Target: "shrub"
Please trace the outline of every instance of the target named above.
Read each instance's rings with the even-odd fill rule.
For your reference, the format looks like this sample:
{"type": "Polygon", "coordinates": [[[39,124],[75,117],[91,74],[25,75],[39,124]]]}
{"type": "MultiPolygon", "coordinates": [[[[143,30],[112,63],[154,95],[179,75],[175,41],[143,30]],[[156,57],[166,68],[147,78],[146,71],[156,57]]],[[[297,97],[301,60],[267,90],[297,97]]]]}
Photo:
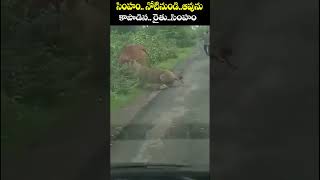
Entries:
{"type": "Polygon", "coordinates": [[[128,28],[115,26],[110,29],[112,29],[110,38],[111,42],[110,48],[111,66],[111,98],[116,99],[118,95],[125,94],[129,93],[132,89],[136,87],[138,80],[132,77],[128,72],[126,68],[118,64],[117,59],[122,48],[127,44],[142,44],[147,50],[149,55],[149,59],[152,66],[156,65],[171,58],[177,57],[177,48],[191,47],[197,43],[197,39],[199,39],[204,28],[198,28],[196,31],[189,26],[150,26],[146,28],[141,27],[128,28]],[[128,31],[131,29],[132,31],[128,31]]]}
{"type": "Polygon", "coordinates": [[[168,59],[176,57],[176,52],[177,48],[175,39],[167,37],[165,33],[158,32],[152,33],[146,28],[141,28],[133,32],[122,33],[117,30],[112,31],[110,37],[111,43],[110,47],[111,67],[111,95],[114,99],[118,94],[125,94],[129,92],[133,88],[138,84],[138,80],[132,77],[128,72],[126,68],[119,65],[117,61],[120,52],[124,45],[129,44],[142,44],[147,50],[152,67],[153,66],[159,63],[168,59]]]}

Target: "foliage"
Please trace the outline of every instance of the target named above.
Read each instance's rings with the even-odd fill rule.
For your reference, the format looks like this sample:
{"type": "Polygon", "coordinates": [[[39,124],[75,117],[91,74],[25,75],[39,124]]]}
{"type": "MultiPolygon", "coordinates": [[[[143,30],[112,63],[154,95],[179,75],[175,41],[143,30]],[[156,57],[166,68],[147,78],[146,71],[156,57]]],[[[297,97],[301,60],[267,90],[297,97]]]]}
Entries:
{"type": "Polygon", "coordinates": [[[111,27],[111,44],[110,48],[111,56],[111,98],[116,99],[123,94],[127,94],[133,91],[137,84],[138,80],[131,76],[128,72],[126,68],[118,64],[117,59],[119,55],[122,48],[127,44],[142,44],[146,48],[149,55],[149,59],[152,66],[156,66],[160,64],[173,64],[171,63],[162,63],[168,61],[174,61],[174,57],[176,59],[180,48],[191,47],[195,45],[198,37],[199,31],[191,29],[190,26],[151,26],[143,28],[139,28],[134,31],[129,31],[124,33],[123,31],[119,31],[119,27],[111,27]]]}

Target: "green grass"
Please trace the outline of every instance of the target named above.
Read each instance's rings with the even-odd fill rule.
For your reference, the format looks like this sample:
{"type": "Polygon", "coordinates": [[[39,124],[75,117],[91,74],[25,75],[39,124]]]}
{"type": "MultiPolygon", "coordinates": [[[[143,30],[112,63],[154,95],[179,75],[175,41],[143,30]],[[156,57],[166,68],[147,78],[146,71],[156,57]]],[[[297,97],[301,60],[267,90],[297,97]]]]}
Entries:
{"type": "MultiPolygon", "coordinates": [[[[110,109],[111,107],[111,112],[117,111],[118,110],[131,102],[138,96],[142,93],[142,90],[138,88],[133,88],[130,93],[126,94],[120,94],[115,97],[117,98],[111,97],[110,109]]],[[[192,52],[193,48],[194,47],[189,47],[185,48],[179,48],[177,51],[177,57],[175,58],[169,59],[156,65],[156,67],[163,69],[173,69],[176,64],[184,61],[188,59],[188,56],[190,56],[192,52]]]]}
{"type": "Polygon", "coordinates": [[[112,98],[111,96],[111,102],[110,104],[111,112],[115,111],[131,102],[138,96],[142,93],[142,90],[137,88],[133,88],[130,92],[131,93],[125,94],[120,94],[115,97],[117,98],[112,98]]]}
{"type": "Polygon", "coordinates": [[[156,65],[156,67],[163,69],[173,69],[176,64],[184,61],[188,59],[188,57],[192,52],[193,48],[192,47],[188,47],[186,48],[179,48],[177,51],[177,56],[178,57],[169,59],[166,61],[164,61],[156,65]]]}

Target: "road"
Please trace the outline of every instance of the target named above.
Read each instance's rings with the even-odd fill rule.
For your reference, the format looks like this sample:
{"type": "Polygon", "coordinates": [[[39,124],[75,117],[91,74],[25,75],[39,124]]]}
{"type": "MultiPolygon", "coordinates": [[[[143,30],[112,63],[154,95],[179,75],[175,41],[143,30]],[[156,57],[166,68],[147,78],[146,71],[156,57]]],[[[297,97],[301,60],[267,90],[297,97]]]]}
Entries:
{"type": "Polygon", "coordinates": [[[126,127],[112,144],[111,151],[111,163],[143,162],[156,163],[176,163],[209,165],[209,85],[209,57],[205,55],[203,51],[199,48],[198,55],[189,63],[184,71],[184,85],[164,90],[143,110],[137,115],[130,125],[126,127]]]}

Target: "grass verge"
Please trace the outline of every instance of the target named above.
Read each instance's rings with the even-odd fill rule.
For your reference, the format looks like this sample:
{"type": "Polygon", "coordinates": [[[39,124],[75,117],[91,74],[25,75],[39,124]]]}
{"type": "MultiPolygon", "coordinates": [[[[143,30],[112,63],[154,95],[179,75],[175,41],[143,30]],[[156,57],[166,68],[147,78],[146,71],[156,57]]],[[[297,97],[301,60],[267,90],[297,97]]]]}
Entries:
{"type": "Polygon", "coordinates": [[[118,98],[111,98],[111,105],[110,103],[111,112],[115,111],[121,108],[127,104],[131,102],[135,99],[135,97],[139,96],[142,92],[142,90],[138,88],[134,88],[129,92],[131,93],[125,94],[121,94],[116,97],[118,98]]]}
{"type": "Polygon", "coordinates": [[[176,64],[183,62],[188,59],[188,56],[190,56],[192,52],[193,47],[189,47],[185,48],[179,48],[177,51],[177,56],[178,57],[169,59],[166,61],[164,61],[156,65],[156,67],[163,69],[172,69],[174,68],[176,64]]]}

